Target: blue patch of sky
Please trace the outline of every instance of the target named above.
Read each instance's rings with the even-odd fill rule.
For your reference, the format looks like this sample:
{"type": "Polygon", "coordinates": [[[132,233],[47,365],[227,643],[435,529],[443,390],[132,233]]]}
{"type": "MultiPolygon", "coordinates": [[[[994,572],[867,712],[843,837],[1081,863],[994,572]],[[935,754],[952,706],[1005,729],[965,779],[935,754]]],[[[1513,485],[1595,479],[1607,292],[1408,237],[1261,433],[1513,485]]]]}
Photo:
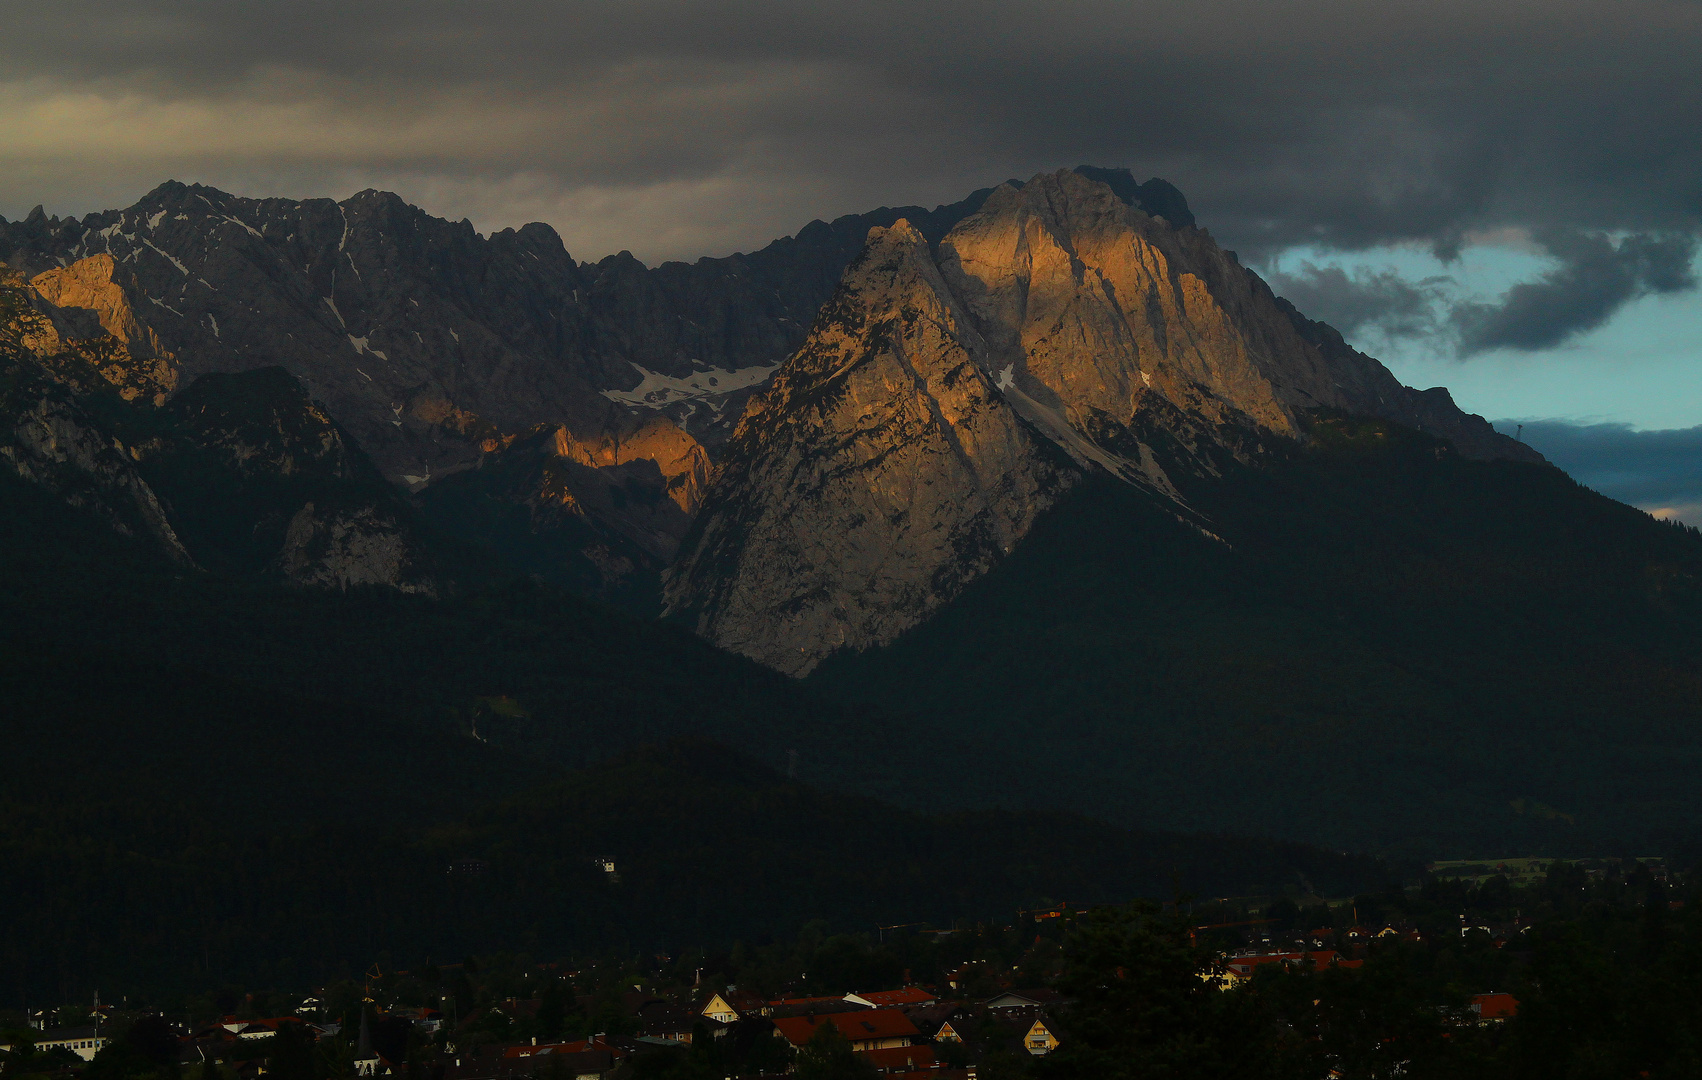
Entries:
{"type": "Polygon", "coordinates": [[[1702,290],[1644,296],[1622,307],[1602,326],[1539,353],[1497,350],[1458,360],[1446,322],[1447,304],[1453,301],[1492,303],[1511,285],[1538,278],[1556,263],[1542,251],[1514,241],[1464,247],[1458,260],[1446,263],[1421,246],[1394,246],[1351,253],[1298,247],[1282,253],[1269,268],[1275,273],[1301,274],[1307,265],[1342,268],[1349,275],[1393,271],[1411,284],[1440,278],[1435,330],[1416,336],[1388,336],[1371,324],[1348,336],[1353,345],[1383,361],[1405,383],[1419,387],[1446,385],[1463,408],[1492,418],[1561,419],[1582,423],[1617,422],[1642,430],[1688,428],[1702,423],[1702,290]]]}

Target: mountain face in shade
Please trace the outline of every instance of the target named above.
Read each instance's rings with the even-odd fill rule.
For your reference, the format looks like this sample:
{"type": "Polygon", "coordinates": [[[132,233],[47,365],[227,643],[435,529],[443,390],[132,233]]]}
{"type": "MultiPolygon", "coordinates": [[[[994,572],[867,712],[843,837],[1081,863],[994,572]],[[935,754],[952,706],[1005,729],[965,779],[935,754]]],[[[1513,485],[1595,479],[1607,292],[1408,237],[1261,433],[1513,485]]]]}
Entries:
{"type": "Polygon", "coordinates": [[[266,537],[263,563],[312,582],[328,557],[337,582],[398,579],[423,561],[386,546],[405,509],[441,536],[493,551],[513,569],[654,612],[656,583],[699,525],[667,598],[714,640],[799,673],[833,650],[890,640],[1006,555],[1056,495],[1090,472],[1106,471],[1166,502],[1178,516],[1211,530],[1178,491],[1179,476],[1212,476],[1302,438],[1306,414],[1321,408],[1391,418],[1445,437],[1470,456],[1534,455],[1457,410],[1443,391],[1411,392],[1328,328],[1301,317],[1197,228],[1183,194],[1164,181],[1089,167],[986,190],[938,209],[886,209],[809,226],[752,254],[645,268],[627,254],[581,265],[542,224],[483,236],[370,190],[340,202],[242,199],[212,189],[167,182],[126,211],[0,224],[0,252],[49,321],[37,358],[74,354],[128,404],[171,412],[199,379],[280,370],[292,377],[290,409],[313,409],[391,485],[392,513],[321,520],[323,498],[300,520],[244,501],[223,531],[266,537]],[[861,412],[837,413],[835,371],[859,366],[852,353],[882,354],[847,398],[861,412]],[[734,421],[790,355],[790,371],[748,415],[749,433],[728,444],[734,421]],[[823,312],[873,228],[884,248],[823,312]],[[722,495],[698,525],[716,454],[725,448],[722,495]],[[821,470],[795,486],[783,463],[821,470]],[[277,545],[319,554],[278,562],[277,545]],[[926,327],[906,312],[932,311],[926,327]]]}
{"type": "Polygon", "coordinates": [[[1468,457],[1542,460],[1433,391],[1422,393],[1401,386],[1385,368],[1298,315],[1202,230],[1150,214],[1081,172],[1062,172],[999,188],[932,248],[907,222],[874,232],[800,350],[783,364],[771,389],[749,406],[725,452],[721,471],[665,590],[670,609],[717,643],[798,675],[835,651],[884,644],[924,619],[1012,550],[1058,493],[1090,474],[1107,473],[1142,490],[1206,533],[1212,523],[1182,496],[1178,483],[1255,462],[1305,440],[1307,417],[1326,411],[1386,418],[1448,438],[1468,457]]]}
{"type": "Polygon", "coordinates": [[[343,589],[357,585],[383,585],[405,592],[435,593],[440,587],[406,501],[344,432],[286,371],[273,367],[231,374],[205,374],[174,394],[175,374],[157,340],[139,331],[121,294],[111,284],[109,258],[81,260],[35,287],[13,274],[0,285],[0,457],[18,476],[97,516],[121,533],[146,538],[178,565],[272,576],[303,585],[343,589]]]}
{"type": "MultiPolygon", "coordinates": [[[[298,685],[550,767],[681,732],[711,732],[773,761],[798,752],[803,776],[932,809],[1063,806],[1124,824],[1247,831],[1437,855],[1449,850],[1596,853],[1702,828],[1691,776],[1702,695],[1702,538],[1587,491],[1435,390],[1415,391],[1282,300],[1197,226],[1182,194],[1163,181],[1086,168],[1008,184],[936,210],[886,210],[811,226],[754,254],[646,269],[628,256],[577,264],[543,225],[482,237],[373,192],[339,203],[243,199],[167,184],[132,208],[68,223],[38,214],[0,228],[0,492],[7,500],[1,586],[26,641],[52,626],[65,673],[90,671],[89,647],[227,709],[208,673],[238,669],[258,701],[298,685]],[[803,680],[787,678],[651,619],[660,602],[707,640],[803,680]]],[[[114,702],[134,691],[109,671],[114,702]]]]}
{"type": "Polygon", "coordinates": [[[872,228],[906,215],[941,234],[981,203],[986,190],[948,207],[885,209],[811,225],[754,253],[646,268],[626,252],[593,264],[574,261],[553,229],[541,222],[480,237],[469,223],[436,219],[389,193],[366,191],[343,201],[239,198],[204,186],[164,183],[131,207],[70,220],[35,213],[22,222],[0,223],[0,260],[31,277],[98,255],[111,260],[76,272],[103,291],[125,297],[133,320],[164,345],[180,378],[276,365],[301,378],[392,479],[425,478],[475,462],[490,430],[514,435],[546,422],[595,436],[619,429],[632,413],[668,415],[712,444],[722,438],[750,390],[802,341],[809,323],[872,228]]]}
{"type": "Polygon", "coordinates": [[[173,181],[126,209],[66,221],[35,212],[22,222],[0,222],[0,259],[24,276],[72,341],[109,337],[125,350],[126,400],[144,395],[157,404],[201,376],[279,367],[290,373],[391,482],[417,493],[465,473],[433,506],[471,507],[502,526],[502,549],[529,570],[589,592],[623,587],[664,567],[687,529],[707,475],[709,450],[724,440],[745,402],[797,345],[870,229],[908,215],[938,238],[989,193],[930,211],[912,206],[818,222],[755,253],[647,268],[626,253],[584,265],[572,259],[553,230],[539,223],[480,237],[469,224],[435,219],[391,194],[367,191],[343,201],[250,199],[173,181]]]}

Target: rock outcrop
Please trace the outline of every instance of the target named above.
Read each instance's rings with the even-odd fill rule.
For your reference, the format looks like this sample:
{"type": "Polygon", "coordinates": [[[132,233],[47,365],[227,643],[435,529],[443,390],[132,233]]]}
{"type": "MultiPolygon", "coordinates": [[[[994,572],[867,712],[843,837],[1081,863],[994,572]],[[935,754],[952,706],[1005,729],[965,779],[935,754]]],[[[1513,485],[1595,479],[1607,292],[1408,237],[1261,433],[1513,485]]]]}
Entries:
{"type": "Polygon", "coordinates": [[[1458,410],[1443,390],[1414,391],[1280,299],[1197,226],[1183,195],[1165,181],[1088,167],[985,190],[935,210],[888,208],[811,225],[754,253],[647,268],[627,254],[578,264],[545,224],[483,236],[372,190],[340,202],[243,199],[204,187],[165,183],[130,208],[64,221],[40,212],[0,227],[0,258],[39,316],[19,346],[75,400],[111,391],[138,408],[157,408],[174,435],[103,431],[129,455],[193,558],[275,573],[344,536],[338,571],[287,571],[302,580],[419,582],[429,576],[412,520],[421,507],[433,527],[503,555],[508,567],[602,595],[662,573],[696,527],[668,596],[717,640],[791,670],[805,670],[829,650],[890,640],[999,559],[1074,476],[1105,469],[1209,531],[1182,494],[1187,478],[1208,477],[1303,438],[1308,415],[1323,408],[1390,418],[1448,438],[1468,456],[1536,456],[1458,410]],[[271,416],[211,424],[217,391],[273,398],[271,416]],[[892,365],[912,364],[915,401],[880,406],[877,387],[901,385],[892,365]],[[215,528],[217,492],[251,528],[215,528]],[[875,229],[882,256],[840,277],[875,229]],[[819,551],[784,537],[823,529],[819,551]],[[727,454],[710,497],[711,454],[727,454]],[[372,570],[353,570],[354,549],[371,553],[372,570]],[[933,310],[932,331],[903,313],[933,310]],[[841,381],[818,365],[840,356],[841,381]],[[850,361],[854,348],[887,360],[850,361]]]}
{"type": "Polygon", "coordinates": [[[17,476],[62,498],[66,503],[97,515],[121,534],[150,538],[164,555],[181,566],[193,564],[158,496],[138,471],[130,449],[107,432],[59,388],[44,382],[14,384],[0,399],[0,460],[17,476]]]}
{"type": "Polygon", "coordinates": [[[784,671],[802,674],[839,647],[859,648],[890,639],[921,620],[1012,549],[1054,497],[1080,475],[1066,456],[1050,450],[998,392],[985,369],[986,345],[943,281],[921,233],[902,220],[889,229],[875,229],[803,348],[786,362],[770,391],[751,404],[726,450],[722,475],[693,535],[691,553],[670,579],[674,609],[715,642],[784,671]]]}
{"type": "Polygon", "coordinates": [[[942,275],[981,327],[1000,386],[1020,412],[1079,457],[1166,488],[1165,463],[1195,473],[1213,473],[1228,459],[1251,460],[1267,437],[1302,438],[1305,414],[1324,408],[1390,419],[1456,440],[1463,452],[1541,461],[1529,448],[1494,434],[1487,421],[1461,413],[1442,392],[1419,393],[1402,386],[1381,363],[1325,338],[1327,328],[1304,320],[1203,230],[1150,215],[1079,171],[1039,176],[1024,187],[1003,186],[939,244],[942,275]]]}
{"type": "Polygon", "coordinates": [[[475,463],[486,439],[554,423],[597,435],[618,430],[631,415],[668,417],[708,446],[724,440],[745,401],[797,345],[871,228],[909,215],[936,239],[984,200],[987,190],[933,212],[910,206],[815,223],[754,253],[647,268],[626,252],[591,264],[575,262],[551,227],[537,223],[480,237],[469,223],[435,219],[391,194],[367,190],[345,200],[246,199],[198,185],[169,182],[129,207],[72,220],[34,212],[22,222],[0,222],[0,259],[70,303],[97,311],[119,341],[150,340],[186,383],[201,374],[281,365],[302,381],[390,478],[413,486],[475,463]],[[103,279],[95,266],[117,269],[103,279]]]}
{"type": "Polygon", "coordinates": [[[371,502],[349,508],[322,508],[309,501],[291,518],[274,565],[283,577],[299,585],[343,590],[362,585],[385,586],[406,593],[436,594],[439,589],[428,572],[406,524],[382,505],[371,502]]]}
{"type": "MultiPolygon", "coordinates": [[[[915,207],[818,222],[755,253],[647,268],[625,253],[593,264],[575,262],[553,230],[541,223],[480,237],[468,223],[435,219],[389,194],[367,191],[341,202],[243,199],[209,188],[167,182],[129,208],[67,220],[35,212],[21,222],[0,222],[0,260],[29,275],[53,318],[42,353],[84,352],[126,397],[162,401],[200,376],[281,367],[296,377],[391,481],[417,493],[515,447],[541,470],[546,458],[528,450],[538,428],[566,429],[578,447],[621,445],[618,462],[576,450],[565,457],[593,471],[516,487],[506,459],[485,472],[517,507],[534,508],[569,490],[573,521],[589,526],[552,540],[553,549],[632,536],[643,550],[615,556],[651,563],[672,557],[707,478],[707,454],[724,440],[748,399],[797,345],[871,226],[889,224],[904,212],[940,236],[988,193],[930,212],[915,207]],[[657,474],[679,513],[649,513],[619,492],[647,490],[657,474]],[[638,460],[653,448],[652,469],[638,460]]],[[[533,523],[545,532],[564,519],[552,510],[533,523]]]]}
{"type": "Polygon", "coordinates": [[[439,586],[404,499],[300,384],[280,367],[204,376],[166,401],[176,379],[167,355],[132,318],[112,260],[99,255],[25,281],[14,275],[0,285],[0,459],[15,475],[103,518],[120,533],[151,538],[174,562],[213,569],[258,572],[313,586],[385,585],[407,591],[436,592],[439,586]]]}
{"type": "Polygon", "coordinates": [[[1540,456],[1455,408],[1444,391],[1412,392],[1380,365],[1303,318],[1199,228],[1174,188],[1133,185],[1125,193],[1079,172],[1062,172],[999,188],[933,248],[905,223],[874,232],[800,350],[782,364],[771,388],[749,406],[728,447],[695,529],[665,585],[669,609],[717,643],[793,674],[803,674],[831,652],[892,641],[1009,553],[1058,493],[1085,473],[1103,471],[1137,487],[1204,531],[1211,526],[1189,507],[1181,488],[1305,440],[1308,417],[1331,411],[1387,418],[1451,438],[1465,454],[1541,461],[1540,456]]]}

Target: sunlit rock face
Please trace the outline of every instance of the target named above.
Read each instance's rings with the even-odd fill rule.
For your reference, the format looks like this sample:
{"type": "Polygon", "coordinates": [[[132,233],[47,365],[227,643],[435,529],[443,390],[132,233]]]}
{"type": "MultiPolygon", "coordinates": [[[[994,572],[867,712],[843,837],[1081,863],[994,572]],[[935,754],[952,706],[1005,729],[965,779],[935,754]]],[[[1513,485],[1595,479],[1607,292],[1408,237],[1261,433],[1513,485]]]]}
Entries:
{"type": "Polygon", "coordinates": [[[726,450],[723,471],[699,520],[689,554],[673,573],[668,594],[676,613],[692,616],[699,631],[718,643],[792,674],[806,672],[831,651],[886,641],[914,625],[1013,548],[1041,512],[1081,474],[1071,462],[1025,424],[995,387],[985,368],[986,345],[947,288],[921,234],[902,221],[889,229],[875,229],[803,348],[785,363],[770,390],[751,404],[726,450]]]}
{"type": "MultiPolygon", "coordinates": [[[[788,670],[805,671],[831,650],[891,640],[998,561],[1074,478],[1105,470],[1209,532],[1181,495],[1188,478],[1210,477],[1302,438],[1307,411],[1326,407],[1390,418],[1449,438],[1468,456],[1535,456],[1454,407],[1445,390],[1409,391],[1328,327],[1304,319],[1195,225],[1182,194],[1163,181],[1088,168],[984,190],[950,206],[880,210],[811,225],[754,253],[646,268],[627,254],[579,264],[547,225],[482,235],[372,190],[344,200],[247,200],[208,188],[167,182],[130,208],[64,221],[40,213],[0,225],[0,261],[39,316],[20,343],[74,404],[99,391],[189,421],[200,380],[282,371],[306,401],[277,432],[295,439],[274,459],[226,460],[221,475],[264,486],[312,463],[311,438],[335,433],[326,453],[373,463],[373,477],[394,489],[368,508],[277,487],[239,562],[285,567],[276,554],[289,535],[356,537],[378,565],[389,556],[365,541],[385,521],[405,548],[405,503],[463,542],[497,548],[521,571],[594,593],[640,590],[653,613],[655,578],[684,550],[667,597],[714,639],[788,670]],[[861,256],[873,225],[881,257],[861,256]],[[727,455],[712,489],[713,453],[727,455]]],[[[217,431],[141,447],[110,432],[176,522],[196,486],[167,499],[172,470],[219,450],[217,431]]],[[[202,549],[199,528],[178,529],[191,556],[202,549]]],[[[366,571],[336,572],[325,580],[364,581],[366,571]]]]}
{"type": "MultiPolygon", "coordinates": [[[[933,247],[906,223],[874,231],[801,349],[783,363],[770,389],[747,408],[665,591],[670,609],[717,643],[790,673],[805,674],[831,652],[885,643],[922,620],[1014,549],[1058,494],[1086,474],[1102,471],[1129,482],[1208,534],[1211,525],[1188,507],[1178,487],[1302,440],[1308,410],[1328,409],[1393,419],[1451,438],[1466,455],[1541,459],[1453,406],[1443,390],[1420,393],[1401,386],[1381,364],[1348,348],[1332,330],[1304,319],[1201,229],[1149,213],[1100,182],[1073,171],[1000,187],[933,247]]],[[[1165,204],[1178,219],[1192,222],[1178,193],[1165,204]]]]}
{"type": "Polygon", "coordinates": [[[1432,409],[1426,397],[1403,386],[1379,363],[1346,347],[1330,329],[1304,319],[1200,228],[1175,226],[1126,203],[1107,186],[1075,172],[1060,172],[996,190],[980,211],[953,230],[939,245],[942,276],[970,313],[987,342],[989,369],[1018,410],[1079,456],[1164,487],[1166,466],[1210,473],[1228,457],[1249,459],[1270,436],[1297,439],[1305,411],[1323,408],[1392,419],[1451,438],[1468,454],[1541,460],[1532,450],[1496,435],[1487,423],[1451,407],[1432,409]]]}

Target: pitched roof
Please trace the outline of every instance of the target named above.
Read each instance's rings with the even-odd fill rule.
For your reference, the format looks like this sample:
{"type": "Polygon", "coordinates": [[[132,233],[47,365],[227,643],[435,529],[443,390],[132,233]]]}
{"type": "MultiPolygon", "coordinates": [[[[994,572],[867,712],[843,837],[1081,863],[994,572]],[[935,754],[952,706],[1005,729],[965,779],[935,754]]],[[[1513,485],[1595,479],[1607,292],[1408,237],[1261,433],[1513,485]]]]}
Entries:
{"type": "Polygon", "coordinates": [[[921,1034],[908,1017],[898,1010],[878,1009],[867,1009],[854,1012],[806,1016],[783,1017],[773,1020],[776,1029],[794,1046],[801,1046],[809,1042],[821,1024],[830,1024],[850,1041],[854,1042],[903,1037],[913,1037],[921,1034]]]}
{"type": "Polygon", "coordinates": [[[647,1008],[640,1016],[641,1026],[644,1033],[649,1035],[666,1034],[690,1034],[699,1024],[712,1034],[724,1031],[728,1025],[688,1007],[674,1006],[665,1008],[647,1008]]]}
{"type": "Polygon", "coordinates": [[[1022,1009],[1062,1003],[1062,996],[1058,991],[1048,988],[1034,988],[1018,991],[1008,991],[984,1002],[984,1006],[989,1009],[1022,1009]]]}
{"type": "Polygon", "coordinates": [[[894,990],[854,993],[845,995],[844,1000],[855,1003],[865,1004],[877,1008],[927,1004],[938,1000],[935,995],[919,987],[910,986],[894,990]]]}
{"type": "Polygon", "coordinates": [[[1505,993],[1490,993],[1472,996],[1469,1007],[1483,1019],[1506,1019],[1517,1015],[1519,1003],[1513,995],[1505,993]]]}
{"type": "MultiPolygon", "coordinates": [[[[512,1077],[530,1077],[536,1068],[535,1062],[505,1056],[476,1058],[463,1056],[444,1063],[442,1075],[445,1080],[505,1080],[512,1077]]],[[[607,1073],[613,1069],[619,1056],[607,1046],[598,1045],[588,1049],[557,1054],[555,1046],[550,1047],[549,1060],[559,1059],[567,1076],[607,1073]]]]}
{"type": "Polygon", "coordinates": [[[772,1018],[776,1018],[847,1013],[866,1011],[869,1007],[861,1004],[847,1001],[841,998],[817,998],[813,999],[792,999],[771,1003],[768,1015],[772,1018]]]}
{"type": "Polygon", "coordinates": [[[928,1004],[904,1007],[903,1011],[920,1029],[934,1030],[951,1018],[959,1015],[963,1010],[961,1002],[934,1002],[928,1004]]]}
{"type": "Polygon", "coordinates": [[[704,1008],[717,998],[734,1010],[743,1014],[757,1012],[769,1004],[763,996],[746,991],[729,990],[711,993],[704,1001],[704,1008]]]}
{"type": "Polygon", "coordinates": [[[904,1073],[936,1068],[935,1050],[926,1044],[861,1051],[857,1052],[857,1059],[884,1073],[896,1072],[904,1073]]]}
{"type": "Polygon", "coordinates": [[[620,1047],[612,1046],[605,1036],[594,1036],[589,1039],[566,1042],[531,1045],[522,1044],[505,1047],[501,1056],[505,1059],[513,1059],[549,1055],[567,1055],[583,1053],[590,1051],[610,1051],[618,1057],[625,1053],[620,1047]]]}
{"type": "Polygon", "coordinates": [[[1299,964],[1308,961],[1319,969],[1334,966],[1345,968],[1358,968],[1363,961],[1345,959],[1335,950],[1326,949],[1303,952],[1295,951],[1233,956],[1224,959],[1224,965],[1228,970],[1242,976],[1249,975],[1259,966],[1276,963],[1299,964]]]}

